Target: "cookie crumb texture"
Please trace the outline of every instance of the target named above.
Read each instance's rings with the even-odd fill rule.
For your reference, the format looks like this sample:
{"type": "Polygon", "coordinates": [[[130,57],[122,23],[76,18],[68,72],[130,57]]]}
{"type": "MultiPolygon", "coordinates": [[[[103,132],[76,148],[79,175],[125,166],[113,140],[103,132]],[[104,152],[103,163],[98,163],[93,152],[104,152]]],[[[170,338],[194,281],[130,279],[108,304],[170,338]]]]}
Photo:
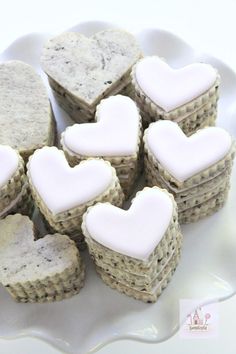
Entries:
{"type": "Polygon", "coordinates": [[[1,128],[0,133],[0,144],[9,145],[20,153],[24,159],[28,159],[29,155],[37,148],[47,145],[52,145],[54,141],[55,129],[55,123],[46,90],[41,79],[31,66],[20,61],[11,61],[0,64],[0,124],[1,128]]]}
{"type": "Polygon", "coordinates": [[[89,106],[93,106],[113,88],[124,75],[128,73],[133,65],[141,56],[141,52],[135,38],[127,32],[119,30],[105,30],[96,34],[90,38],[88,38],[81,34],[72,32],[67,32],[50,40],[44,48],[41,60],[42,66],[47,75],[68,92],[89,106]]]}
{"type": "Polygon", "coordinates": [[[0,221],[0,255],[1,259],[0,268],[0,281],[15,300],[19,302],[45,302],[59,300],[69,297],[79,292],[84,282],[84,266],[80,257],[79,252],[74,243],[67,236],[59,234],[48,235],[34,242],[34,227],[32,221],[27,217],[19,214],[11,215],[0,221]]]}
{"type": "Polygon", "coordinates": [[[45,46],[41,58],[41,62],[43,69],[48,76],[50,86],[53,90],[59,105],[77,122],[87,122],[92,121],[96,106],[102,98],[122,92],[128,88],[131,82],[130,73],[132,67],[142,55],[137,42],[134,36],[127,32],[119,30],[106,30],[98,33],[89,38],[79,33],[73,32],[66,32],[48,41],[45,46]]]}

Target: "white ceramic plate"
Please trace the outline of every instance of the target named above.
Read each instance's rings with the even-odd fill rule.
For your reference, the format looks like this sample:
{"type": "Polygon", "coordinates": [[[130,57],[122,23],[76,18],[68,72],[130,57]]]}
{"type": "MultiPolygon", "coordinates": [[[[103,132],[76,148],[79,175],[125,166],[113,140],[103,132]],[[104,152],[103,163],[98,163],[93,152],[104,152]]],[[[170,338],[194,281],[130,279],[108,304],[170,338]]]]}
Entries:
{"type": "MultiPolygon", "coordinates": [[[[7,338],[12,337],[29,335],[42,338],[67,353],[75,354],[91,352],[99,348],[108,342],[122,338],[128,338],[143,341],[154,342],[163,341],[172,335],[179,328],[179,300],[189,298],[199,299],[201,303],[223,300],[233,295],[236,291],[236,240],[235,223],[236,201],[236,169],[234,169],[229,200],[224,208],[213,216],[194,224],[183,226],[184,242],[182,259],[171,282],[156,304],[145,304],[122,295],[104,285],[102,281],[98,278],[88,257],[84,254],[87,266],[87,274],[85,286],[79,295],[65,301],[49,304],[18,304],[13,301],[4,289],[0,288],[1,309],[0,314],[0,336],[7,338]]],[[[236,76],[230,68],[219,60],[211,56],[197,52],[187,44],[173,34],[159,29],[145,29],[135,34],[145,54],[157,54],[165,59],[176,68],[195,61],[202,61],[210,63],[218,69],[222,78],[219,106],[219,115],[217,124],[227,129],[236,137],[236,76]]],[[[46,81],[45,75],[40,70],[39,58],[42,45],[50,35],[42,34],[30,34],[17,40],[1,54],[0,60],[19,59],[33,65],[46,81]]],[[[108,23],[94,22],[80,24],[72,29],[90,36],[96,31],[115,26],[108,23]]],[[[57,106],[49,89],[55,115],[58,122],[59,131],[72,122],[64,112],[57,106]]]]}

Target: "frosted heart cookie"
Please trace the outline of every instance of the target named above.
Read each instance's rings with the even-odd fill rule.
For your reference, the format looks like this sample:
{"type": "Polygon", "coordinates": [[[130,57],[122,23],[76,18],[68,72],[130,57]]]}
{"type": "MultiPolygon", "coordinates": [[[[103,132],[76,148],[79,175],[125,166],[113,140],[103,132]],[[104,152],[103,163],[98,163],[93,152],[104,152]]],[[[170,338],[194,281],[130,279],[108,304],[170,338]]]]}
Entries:
{"type": "Polygon", "coordinates": [[[0,64],[0,124],[1,128],[0,133],[0,144],[8,145],[17,150],[26,161],[35,149],[48,145],[52,145],[55,137],[55,123],[46,90],[41,79],[31,66],[25,63],[18,61],[11,61],[0,64]]]}
{"type": "Polygon", "coordinates": [[[191,64],[179,69],[175,69],[171,67],[164,61],[156,56],[142,58],[134,67],[131,74],[132,78],[132,83],[135,90],[135,99],[140,108],[143,119],[146,126],[151,122],[159,120],[171,120],[177,122],[186,135],[190,135],[200,128],[207,126],[214,125],[217,113],[217,108],[219,80],[219,75],[216,70],[208,64],[200,63],[191,64]]]}
{"type": "Polygon", "coordinates": [[[70,165],[74,166],[82,160],[92,157],[100,157],[110,162],[115,169],[121,185],[126,195],[129,195],[131,191],[138,174],[142,129],[141,118],[136,105],[133,100],[126,96],[118,95],[102,100],[97,109],[95,119],[96,123],[76,124],[67,128],[62,134],[61,140],[61,144],[70,165]]]}
{"type": "Polygon", "coordinates": [[[83,218],[82,228],[89,251],[89,252],[95,263],[97,271],[107,285],[121,292],[140,300],[147,302],[155,302],[169,281],[179,261],[181,248],[182,238],[178,222],[177,209],[173,196],[166,191],[156,187],[151,188],[145,187],[142,191],[137,193],[131,204],[130,210],[124,210],[114,206],[109,203],[99,203],[89,208],[83,218]]]}
{"type": "Polygon", "coordinates": [[[31,214],[33,209],[32,198],[29,189],[27,178],[25,174],[24,167],[24,162],[22,158],[17,151],[16,151],[9,146],[4,145],[0,145],[0,167],[1,165],[0,174],[0,218],[4,218],[7,214],[11,214],[18,211],[24,214],[31,214]]]}
{"type": "Polygon", "coordinates": [[[31,220],[27,217],[19,214],[11,215],[0,221],[0,281],[2,284],[15,300],[19,302],[45,302],[65,299],[78,293],[83,285],[85,273],[84,266],[77,248],[74,242],[67,236],[59,234],[47,235],[35,241],[34,238],[34,226],[31,220]]]}
{"type": "Polygon", "coordinates": [[[173,194],[178,205],[179,215],[179,219],[181,223],[193,222],[198,220],[205,216],[210,215],[222,207],[226,200],[229,188],[231,171],[235,152],[235,145],[230,135],[224,129],[217,127],[208,127],[198,131],[190,137],[186,136],[176,123],[169,121],[161,121],[150,124],[144,135],[145,173],[147,182],[149,186],[157,185],[167,189],[171,193],[173,194]]]}
{"type": "Polygon", "coordinates": [[[41,59],[43,69],[48,76],[50,85],[54,92],[58,102],[76,122],[88,122],[93,120],[96,106],[102,98],[119,93],[124,90],[127,91],[127,87],[130,86],[130,72],[132,67],[141,56],[141,51],[134,37],[128,32],[116,29],[112,29],[99,32],[89,38],[79,33],[71,32],[66,32],[48,41],[44,46],[41,59]]]}
{"type": "Polygon", "coordinates": [[[36,204],[44,217],[53,230],[60,233],[69,235],[78,243],[84,242],[80,231],[82,220],[82,216],[88,207],[99,201],[109,201],[117,205],[122,205],[124,197],[115,170],[108,162],[101,159],[92,159],[83,161],[78,165],[72,168],[68,163],[63,152],[55,147],[45,147],[38,150],[31,156],[27,165],[29,181],[32,194],[36,204]]]}

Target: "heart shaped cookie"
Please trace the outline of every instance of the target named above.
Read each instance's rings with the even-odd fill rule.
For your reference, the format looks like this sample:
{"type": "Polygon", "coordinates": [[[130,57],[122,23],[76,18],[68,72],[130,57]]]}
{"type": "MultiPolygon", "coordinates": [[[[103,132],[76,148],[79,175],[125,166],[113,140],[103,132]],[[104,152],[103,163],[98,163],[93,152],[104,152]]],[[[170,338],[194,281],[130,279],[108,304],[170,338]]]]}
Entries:
{"type": "Polygon", "coordinates": [[[0,218],[4,218],[7,214],[12,213],[17,211],[23,214],[31,214],[33,207],[32,202],[24,169],[25,169],[24,162],[22,158],[17,151],[6,145],[0,145],[0,162],[1,166],[0,181],[0,218]]]}
{"type": "Polygon", "coordinates": [[[198,221],[202,218],[210,215],[219,210],[226,202],[230,185],[230,178],[235,151],[234,142],[230,135],[224,129],[217,127],[209,127],[199,130],[188,138],[176,123],[169,121],[160,121],[151,124],[144,134],[144,142],[145,160],[144,158],[146,183],[150,186],[158,185],[166,189],[174,195],[178,206],[179,223],[186,223],[198,221]]]}
{"type": "Polygon", "coordinates": [[[74,167],[70,167],[65,157],[63,152],[54,147],[46,147],[36,151],[30,158],[28,164],[28,175],[33,196],[40,210],[47,220],[53,229],[64,233],[79,232],[82,215],[88,205],[100,200],[105,200],[120,204],[123,199],[123,195],[115,171],[108,162],[100,159],[92,159],[84,161],[80,164],[74,167]]]}
{"type": "Polygon", "coordinates": [[[197,129],[214,124],[217,112],[218,89],[219,83],[219,76],[216,70],[208,64],[202,63],[194,63],[179,69],[172,68],[164,61],[156,56],[142,58],[134,67],[132,71],[132,81],[135,92],[135,99],[140,107],[145,126],[147,126],[150,122],[162,119],[172,120],[178,123],[184,132],[188,135],[194,133],[197,129]]]}
{"type": "Polygon", "coordinates": [[[40,197],[53,214],[58,214],[74,208],[79,205],[86,203],[93,199],[105,191],[111,185],[113,176],[112,170],[108,164],[101,160],[89,160],[73,168],[70,167],[62,151],[59,151],[56,147],[46,148],[41,150],[37,150],[28,163],[28,170],[30,179],[32,184],[40,197]]]}
{"type": "Polygon", "coordinates": [[[141,56],[140,49],[134,37],[130,34],[124,31],[111,29],[100,32],[89,38],[79,33],[67,32],[49,40],[44,47],[41,59],[42,66],[49,78],[50,84],[56,94],[59,104],[77,121],[88,121],[92,119],[96,106],[101,99],[109,95],[118,93],[126,87],[130,82],[130,71],[133,65],[141,56]]]}
{"type": "Polygon", "coordinates": [[[169,112],[191,101],[200,96],[211,88],[214,84],[217,78],[217,72],[210,65],[202,63],[195,63],[179,69],[173,69],[164,61],[157,57],[146,57],[137,64],[135,73],[138,84],[145,94],[155,103],[167,112],[169,112]]]}
{"type": "Polygon", "coordinates": [[[89,209],[84,219],[84,224],[89,235],[98,243],[116,252],[136,259],[147,260],[156,247],[160,242],[171,222],[173,215],[173,202],[171,197],[165,192],[157,188],[148,188],[137,194],[129,210],[124,210],[111,205],[108,203],[100,203],[89,209]]]}
{"type": "Polygon", "coordinates": [[[0,160],[1,164],[0,183],[0,189],[9,181],[16,171],[18,167],[19,162],[19,158],[17,152],[9,146],[4,145],[0,145],[0,160]]]}
{"type": "Polygon", "coordinates": [[[161,121],[151,124],[145,135],[145,144],[150,149],[154,156],[167,171],[176,179],[181,182],[183,182],[195,175],[207,169],[221,160],[229,153],[232,145],[232,139],[228,132],[221,128],[217,127],[209,127],[201,130],[189,137],[185,135],[176,123],[169,121],[161,121]]]}
{"type": "Polygon", "coordinates": [[[49,100],[47,96],[47,92],[40,77],[36,73],[30,65],[19,61],[10,61],[0,64],[0,123],[1,127],[0,136],[0,144],[9,145],[15,149],[17,149],[24,159],[27,159],[34,150],[43,146],[52,144],[54,140],[55,130],[55,124],[49,100]]]}
{"type": "Polygon", "coordinates": [[[0,281],[14,298],[15,300],[23,302],[42,302],[56,300],[60,300],[78,293],[83,284],[84,276],[84,268],[78,251],[74,243],[67,236],[58,234],[52,235],[48,235],[36,241],[34,239],[34,226],[31,220],[27,217],[19,214],[11,215],[0,221],[0,256],[1,260],[0,267],[0,281]]]}
{"type": "Polygon", "coordinates": [[[82,160],[91,157],[101,157],[109,161],[116,170],[118,176],[122,187],[126,195],[129,195],[131,191],[138,173],[137,172],[139,155],[141,140],[141,132],[142,128],[140,115],[136,105],[133,100],[126,96],[118,95],[107,98],[101,101],[96,111],[95,123],[76,124],[67,128],[63,134],[62,132],[61,143],[62,147],[71,165],[76,165],[82,160]]]}
{"type": "Polygon", "coordinates": [[[147,302],[151,302],[156,301],[166,284],[178,263],[181,245],[181,236],[178,224],[176,205],[174,199],[168,192],[157,187],[149,188],[146,187],[136,195],[129,210],[123,210],[113,206],[108,203],[99,203],[88,209],[83,218],[83,222],[82,227],[90,253],[95,262],[96,268],[98,272],[106,284],[128,295],[147,302]]]}
{"type": "Polygon", "coordinates": [[[112,96],[106,99],[102,100],[97,109],[96,116],[96,123],[78,124],[68,127],[62,135],[61,143],[71,152],[82,156],[92,157],[116,157],[131,156],[136,154],[139,140],[139,128],[140,116],[136,104],[128,97],[120,95],[112,96]]]}

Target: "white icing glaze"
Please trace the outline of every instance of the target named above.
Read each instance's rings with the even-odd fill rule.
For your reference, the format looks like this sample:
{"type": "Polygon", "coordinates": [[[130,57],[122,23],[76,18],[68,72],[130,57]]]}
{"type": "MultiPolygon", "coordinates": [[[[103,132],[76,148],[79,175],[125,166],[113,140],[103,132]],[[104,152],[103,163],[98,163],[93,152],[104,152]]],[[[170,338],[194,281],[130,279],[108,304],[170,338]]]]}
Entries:
{"type": "Polygon", "coordinates": [[[231,136],[224,129],[217,127],[208,127],[200,130],[188,138],[176,123],[169,121],[158,121],[150,125],[147,132],[147,144],[154,155],[161,164],[173,177],[182,182],[213,165],[226,156],[230,149],[232,144],[231,136]]]}
{"type": "Polygon", "coordinates": [[[10,147],[11,146],[0,145],[0,188],[2,188],[12,177],[17,170],[19,162],[19,158],[18,155],[15,150],[10,147]]]}
{"type": "Polygon", "coordinates": [[[170,223],[173,212],[173,203],[170,197],[159,188],[146,188],[141,192],[139,192],[133,201],[131,206],[128,211],[123,210],[108,203],[100,203],[89,209],[85,219],[86,227],[91,237],[99,243],[108,248],[120,253],[137,259],[146,260],[160,242],[166,231],[170,223]]]}
{"type": "Polygon", "coordinates": [[[94,123],[76,124],[66,129],[64,136],[64,142],[68,149],[78,154],[86,156],[128,156],[134,154],[137,148],[138,137],[139,133],[139,113],[136,104],[128,97],[120,95],[112,96],[101,101],[97,111],[97,117],[98,121],[94,123]]]}
{"type": "Polygon", "coordinates": [[[47,147],[36,151],[30,159],[29,162],[28,167],[32,182],[38,193],[44,202],[53,214],[57,214],[73,208],[89,201],[100,195],[102,193],[111,185],[113,176],[111,167],[104,160],[87,160],[78,165],[73,168],[69,166],[63,152],[54,147],[47,147]]]}
{"type": "Polygon", "coordinates": [[[154,57],[147,57],[138,62],[135,73],[138,84],[145,94],[156,104],[164,110],[168,112],[193,100],[211,88],[216,80],[217,76],[216,70],[208,64],[200,63],[196,63],[188,65],[180,69],[173,69],[168,64],[158,57],[152,56],[154,57]]]}

